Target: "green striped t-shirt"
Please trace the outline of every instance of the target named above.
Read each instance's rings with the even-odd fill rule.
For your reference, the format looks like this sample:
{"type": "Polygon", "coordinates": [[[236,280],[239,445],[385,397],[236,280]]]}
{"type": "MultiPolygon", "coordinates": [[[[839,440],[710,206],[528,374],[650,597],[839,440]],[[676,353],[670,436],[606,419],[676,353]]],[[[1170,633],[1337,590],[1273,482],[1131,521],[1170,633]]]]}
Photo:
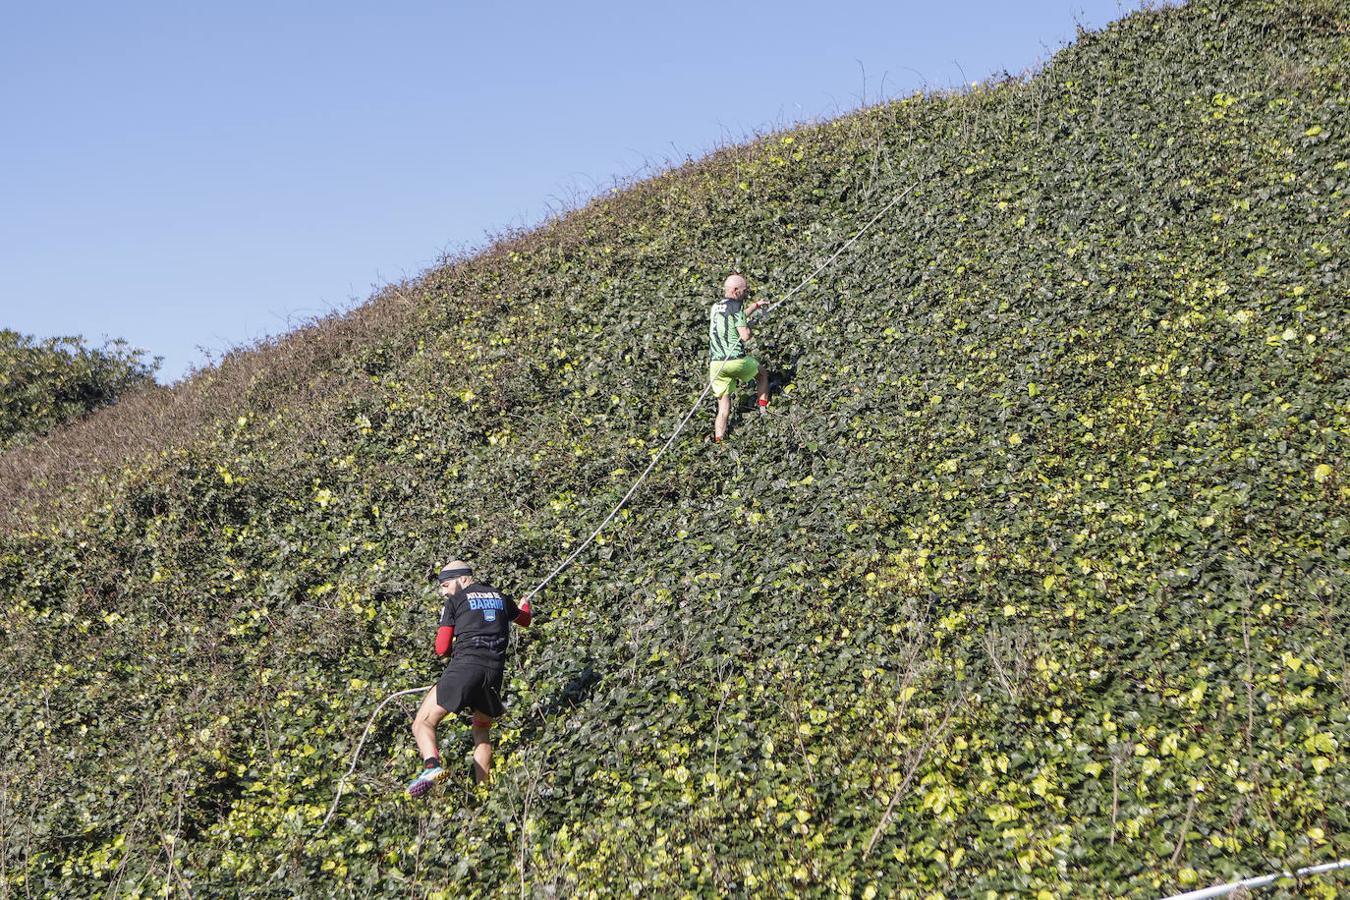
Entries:
{"type": "Polygon", "coordinates": [[[709,340],[710,361],[714,362],[741,358],[746,354],[738,332],[738,327],[747,327],[747,320],[739,300],[729,299],[721,299],[712,305],[710,315],[709,340]]]}

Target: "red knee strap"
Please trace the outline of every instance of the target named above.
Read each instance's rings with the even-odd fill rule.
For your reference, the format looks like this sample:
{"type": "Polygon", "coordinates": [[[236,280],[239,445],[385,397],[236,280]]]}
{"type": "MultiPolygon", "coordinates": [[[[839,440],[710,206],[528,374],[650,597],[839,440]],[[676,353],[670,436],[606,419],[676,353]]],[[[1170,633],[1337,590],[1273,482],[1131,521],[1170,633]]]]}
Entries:
{"type": "Polygon", "coordinates": [[[474,715],[472,719],[472,726],[482,728],[490,728],[494,720],[481,718],[480,716],[474,715]]]}

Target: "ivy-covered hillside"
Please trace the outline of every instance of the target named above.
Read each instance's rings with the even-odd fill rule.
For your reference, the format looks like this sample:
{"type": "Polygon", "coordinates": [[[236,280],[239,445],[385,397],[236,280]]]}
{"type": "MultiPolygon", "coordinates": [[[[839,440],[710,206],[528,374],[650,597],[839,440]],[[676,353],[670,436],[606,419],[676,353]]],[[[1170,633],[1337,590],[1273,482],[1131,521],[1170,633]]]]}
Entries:
{"type": "MultiPolygon", "coordinates": [[[[747,895],[1141,897],[1350,856],[1350,527],[1350,383],[1347,379],[1350,12],[1342,2],[1237,0],[1139,12],[1059,53],[1040,73],[947,95],[914,97],[722,151],[380,294],[356,318],[322,323],[269,351],[290,367],[253,373],[138,452],[62,466],[81,475],[17,488],[0,541],[0,885],[10,895],[747,895]],[[383,696],[435,680],[433,570],[450,555],[467,556],[497,586],[520,597],[606,515],[704,386],[707,309],[724,274],[742,269],[762,296],[780,296],[910,184],[914,190],[827,272],[756,328],[776,388],[769,415],[738,412],[727,444],[712,445],[710,402],[604,537],[537,597],[538,622],[515,640],[495,790],[479,794],[469,782],[467,728],[446,722],[447,753],[463,776],[425,806],[401,796],[419,763],[407,727],[416,696],[384,708],[328,829],[317,833],[367,719],[383,696]]],[[[237,360],[173,389],[192,398],[237,360]]],[[[1328,897],[1350,884],[1344,872],[1302,889],[1328,897]]]]}

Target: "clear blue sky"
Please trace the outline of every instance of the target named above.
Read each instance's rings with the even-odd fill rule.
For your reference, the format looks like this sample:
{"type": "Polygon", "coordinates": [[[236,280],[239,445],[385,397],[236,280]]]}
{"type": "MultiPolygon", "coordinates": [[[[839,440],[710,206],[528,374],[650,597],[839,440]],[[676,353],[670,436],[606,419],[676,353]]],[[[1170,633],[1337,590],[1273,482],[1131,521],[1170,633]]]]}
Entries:
{"type": "Polygon", "coordinates": [[[685,2],[678,5],[574,2],[177,3],[9,3],[4,10],[0,52],[0,326],[42,336],[77,333],[93,339],[121,336],[165,358],[160,380],[173,381],[214,351],[288,329],[288,322],[360,301],[377,285],[422,271],[445,252],[476,246],[502,227],[535,224],[555,206],[667,158],[695,155],[762,129],[834,115],[871,100],[1034,67],[1073,36],[1076,23],[1098,28],[1136,6],[1119,0],[951,0],[947,2],[685,2]]]}

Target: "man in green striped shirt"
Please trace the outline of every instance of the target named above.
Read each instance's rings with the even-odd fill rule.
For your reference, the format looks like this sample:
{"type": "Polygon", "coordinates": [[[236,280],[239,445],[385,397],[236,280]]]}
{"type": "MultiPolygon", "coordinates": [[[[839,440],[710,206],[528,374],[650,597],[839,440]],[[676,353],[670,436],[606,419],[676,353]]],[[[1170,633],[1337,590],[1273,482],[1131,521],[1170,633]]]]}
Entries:
{"type": "Polygon", "coordinates": [[[746,279],[737,273],[724,280],[724,298],[713,304],[710,313],[710,354],[709,374],[713,395],[718,398],[718,409],[714,431],[714,441],[721,443],[725,436],[730,415],[732,390],[738,382],[755,378],[759,407],[762,411],[768,404],[768,377],[755,358],[746,354],[746,346],[752,338],[746,317],[762,306],[767,305],[767,301],[755,301],[742,306],[749,289],[746,279]]]}

